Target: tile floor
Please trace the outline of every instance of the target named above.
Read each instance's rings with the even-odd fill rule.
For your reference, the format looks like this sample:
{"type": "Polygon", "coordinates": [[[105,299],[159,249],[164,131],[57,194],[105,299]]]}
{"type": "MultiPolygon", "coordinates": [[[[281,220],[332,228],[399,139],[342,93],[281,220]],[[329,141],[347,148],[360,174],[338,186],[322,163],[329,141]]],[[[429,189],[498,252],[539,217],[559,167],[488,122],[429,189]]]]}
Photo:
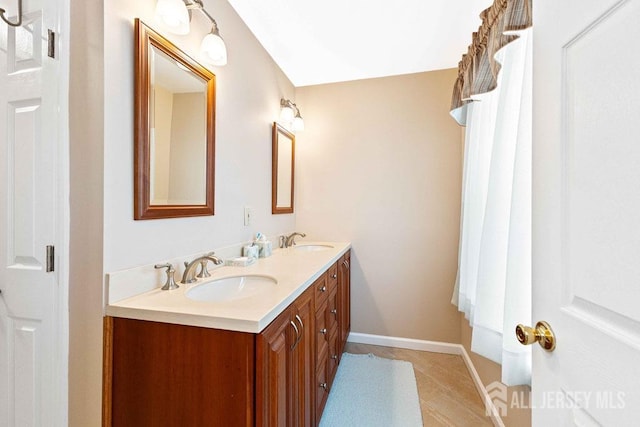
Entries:
{"type": "Polygon", "coordinates": [[[360,354],[372,353],[377,356],[392,359],[406,360],[413,364],[416,377],[424,426],[430,427],[445,426],[466,427],[493,426],[491,420],[485,416],[485,409],[480,396],[461,356],[395,348],[351,343],[346,343],[345,352],[360,354]]]}

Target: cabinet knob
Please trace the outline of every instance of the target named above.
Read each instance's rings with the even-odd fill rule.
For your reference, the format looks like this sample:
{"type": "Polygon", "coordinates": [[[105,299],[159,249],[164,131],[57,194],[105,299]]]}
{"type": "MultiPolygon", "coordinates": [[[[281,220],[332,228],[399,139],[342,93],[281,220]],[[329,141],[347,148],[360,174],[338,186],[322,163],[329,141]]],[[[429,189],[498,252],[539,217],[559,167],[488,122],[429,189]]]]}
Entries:
{"type": "Polygon", "coordinates": [[[324,285],[319,289],[320,291],[321,292],[326,292],[326,285],[324,285]]]}
{"type": "Polygon", "coordinates": [[[318,331],[322,334],[326,334],[327,333],[327,329],[325,328],[323,328],[318,331]]]}
{"type": "Polygon", "coordinates": [[[336,310],[335,308],[330,311],[330,312],[335,315],[337,316],[337,308],[336,310]]]}
{"type": "Polygon", "coordinates": [[[327,384],[326,382],[322,382],[324,383],[320,383],[319,386],[321,388],[325,390],[327,390],[328,385],[327,384]]]}
{"type": "Polygon", "coordinates": [[[338,355],[333,355],[332,354],[331,359],[336,360],[338,359],[338,355]]]}
{"type": "Polygon", "coordinates": [[[338,278],[337,277],[337,275],[335,272],[331,277],[334,279],[338,278]]]}

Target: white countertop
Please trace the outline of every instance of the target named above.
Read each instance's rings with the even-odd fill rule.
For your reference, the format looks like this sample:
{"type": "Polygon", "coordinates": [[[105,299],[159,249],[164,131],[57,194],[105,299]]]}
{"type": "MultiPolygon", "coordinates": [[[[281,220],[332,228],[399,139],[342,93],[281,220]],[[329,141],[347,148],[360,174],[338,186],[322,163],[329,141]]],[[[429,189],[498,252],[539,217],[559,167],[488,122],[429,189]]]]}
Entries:
{"type": "MultiPolygon", "coordinates": [[[[274,250],[272,256],[258,259],[255,264],[245,267],[234,267],[226,266],[210,269],[211,277],[191,284],[181,284],[179,289],[163,292],[160,287],[119,301],[113,302],[106,306],[105,314],[109,316],[229,330],[254,333],[259,333],[301,294],[351,247],[350,243],[338,242],[303,242],[299,246],[314,244],[330,245],[334,247],[319,251],[303,251],[292,248],[274,250]],[[225,302],[205,302],[195,301],[186,297],[186,292],[193,287],[217,279],[240,275],[258,275],[271,276],[278,281],[270,292],[262,292],[257,295],[225,302]]],[[[176,273],[176,282],[181,278],[176,273]]]]}

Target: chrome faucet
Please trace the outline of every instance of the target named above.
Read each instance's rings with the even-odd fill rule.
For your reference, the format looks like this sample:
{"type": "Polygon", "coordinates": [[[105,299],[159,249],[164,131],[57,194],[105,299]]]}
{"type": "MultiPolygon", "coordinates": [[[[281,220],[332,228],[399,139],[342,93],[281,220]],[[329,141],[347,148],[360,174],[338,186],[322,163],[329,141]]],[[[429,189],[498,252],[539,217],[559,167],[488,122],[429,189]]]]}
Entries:
{"type": "Polygon", "coordinates": [[[198,276],[199,278],[209,277],[207,269],[207,265],[209,261],[213,262],[215,265],[219,265],[223,263],[222,259],[214,255],[214,252],[204,255],[193,260],[189,263],[185,262],[185,270],[182,278],[181,283],[186,284],[195,282],[197,279],[195,274],[199,264],[201,266],[201,270],[198,276]]]}
{"type": "Polygon", "coordinates": [[[281,248],[287,248],[296,245],[295,238],[297,236],[304,237],[302,238],[307,237],[305,233],[294,232],[288,236],[280,236],[279,242],[281,248]]]}

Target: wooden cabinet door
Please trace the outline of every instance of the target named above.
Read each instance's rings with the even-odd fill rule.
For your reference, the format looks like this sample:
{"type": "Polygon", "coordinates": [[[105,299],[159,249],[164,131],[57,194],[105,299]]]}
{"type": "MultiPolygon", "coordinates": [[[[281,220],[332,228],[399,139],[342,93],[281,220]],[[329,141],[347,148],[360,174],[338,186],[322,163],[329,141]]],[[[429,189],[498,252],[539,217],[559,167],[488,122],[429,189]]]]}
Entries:
{"type": "Polygon", "coordinates": [[[338,319],[339,337],[338,341],[339,349],[339,353],[342,354],[350,329],[350,262],[351,262],[349,250],[339,261],[338,288],[338,306],[339,314],[338,319]]]}
{"type": "Polygon", "coordinates": [[[255,378],[254,361],[256,339],[254,334],[157,322],[108,317],[105,321],[105,411],[103,425],[112,427],[183,426],[208,426],[212,425],[254,427],[254,382],[255,378]]]}
{"type": "Polygon", "coordinates": [[[299,325],[299,338],[292,351],[292,364],[291,368],[293,384],[290,396],[290,404],[293,410],[291,427],[311,426],[314,419],[313,409],[314,391],[315,358],[314,353],[314,289],[309,287],[293,304],[293,321],[299,325]]]}
{"type": "Polygon", "coordinates": [[[258,393],[256,407],[256,425],[268,427],[294,427],[309,426],[313,424],[314,377],[315,373],[314,344],[314,297],[315,289],[310,288],[299,297],[258,336],[257,343],[256,389],[258,393]]]}
{"type": "Polygon", "coordinates": [[[256,408],[256,425],[267,427],[286,427],[291,424],[292,416],[289,401],[291,386],[290,374],[291,360],[291,344],[295,339],[295,333],[291,323],[291,310],[287,309],[270,324],[257,338],[256,389],[257,393],[256,408]]]}

